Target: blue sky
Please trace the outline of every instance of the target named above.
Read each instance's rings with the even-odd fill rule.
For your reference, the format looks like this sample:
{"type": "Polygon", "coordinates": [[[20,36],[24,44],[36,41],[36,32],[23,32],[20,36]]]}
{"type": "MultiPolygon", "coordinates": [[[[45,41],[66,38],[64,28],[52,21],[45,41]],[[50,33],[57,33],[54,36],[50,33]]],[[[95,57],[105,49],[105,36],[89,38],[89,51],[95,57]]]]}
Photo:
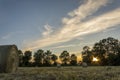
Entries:
{"type": "Polygon", "coordinates": [[[72,53],[80,53],[82,49],[85,45],[92,47],[94,43],[104,38],[111,37],[113,37],[120,40],[120,0],[0,0],[0,44],[2,45],[11,44],[15,44],[17,45],[19,49],[26,50],[30,50],[34,51],[38,49],[51,50],[55,53],[60,53],[64,50],[67,50],[72,53]]]}

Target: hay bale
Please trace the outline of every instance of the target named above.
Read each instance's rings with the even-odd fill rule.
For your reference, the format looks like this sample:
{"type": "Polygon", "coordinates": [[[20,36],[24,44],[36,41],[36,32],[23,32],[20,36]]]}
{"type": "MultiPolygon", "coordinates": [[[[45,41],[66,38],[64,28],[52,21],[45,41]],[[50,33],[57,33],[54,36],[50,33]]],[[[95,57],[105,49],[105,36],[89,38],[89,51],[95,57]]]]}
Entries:
{"type": "Polygon", "coordinates": [[[18,54],[18,50],[16,46],[14,45],[3,45],[1,46],[0,47],[0,72],[10,73],[11,72],[15,72],[16,71],[18,66],[19,61],[18,57],[19,59],[18,54]]]}
{"type": "Polygon", "coordinates": [[[88,66],[86,62],[82,62],[82,67],[87,67],[88,66]]]}
{"type": "Polygon", "coordinates": [[[61,68],[61,64],[59,63],[57,63],[57,68],[61,68]]]}

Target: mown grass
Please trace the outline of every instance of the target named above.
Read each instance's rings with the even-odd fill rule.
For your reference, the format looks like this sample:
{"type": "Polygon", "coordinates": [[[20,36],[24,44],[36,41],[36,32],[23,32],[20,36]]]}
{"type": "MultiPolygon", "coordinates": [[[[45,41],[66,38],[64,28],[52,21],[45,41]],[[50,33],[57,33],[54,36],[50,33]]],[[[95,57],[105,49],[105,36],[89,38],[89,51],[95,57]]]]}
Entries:
{"type": "Polygon", "coordinates": [[[23,68],[19,68],[17,72],[15,73],[11,73],[7,74],[3,73],[0,74],[0,80],[120,80],[120,67],[110,67],[110,69],[107,68],[109,67],[102,67],[99,66],[95,67],[89,67],[85,68],[81,67],[63,67],[59,68],[55,67],[43,67],[27,68],[29,67],[23,68]]]}

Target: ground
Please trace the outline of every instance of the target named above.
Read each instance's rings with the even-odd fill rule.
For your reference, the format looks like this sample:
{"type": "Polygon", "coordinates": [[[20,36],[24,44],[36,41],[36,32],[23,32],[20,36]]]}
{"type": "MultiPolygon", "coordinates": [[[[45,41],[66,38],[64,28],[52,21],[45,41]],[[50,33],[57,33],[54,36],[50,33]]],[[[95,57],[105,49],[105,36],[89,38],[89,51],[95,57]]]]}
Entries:
{"type": "Polygon", "coordinates": [[[30,68],[28,67],[24,68],[20,68],[16,71],[18,72],[12,73],[0,73],[0,80],[120,80],[120,68],[119,66],[115,67],[111,66],[113,67],[107,67],[109,66],[105,67],[107,66],[103,67],[98,66],[96,67],[85,67],[85,68],[77,66],[78,67],[63,67],[59,68],[55,67],[40,67],[30,68]]]}

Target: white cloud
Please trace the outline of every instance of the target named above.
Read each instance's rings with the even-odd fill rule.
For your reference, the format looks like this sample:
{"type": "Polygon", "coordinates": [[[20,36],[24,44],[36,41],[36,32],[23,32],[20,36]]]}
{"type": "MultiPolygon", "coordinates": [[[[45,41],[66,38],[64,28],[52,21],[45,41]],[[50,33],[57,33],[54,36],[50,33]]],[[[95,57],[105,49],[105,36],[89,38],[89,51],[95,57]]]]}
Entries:
{"type": "Polygon", "coordinates": [[[51,26],[47,24],[45,25],[44,26],[45,30],[42,34],[43,36],[47,36],[50,35],[53,31],[51,26]]]}
{"type": "Polygon", "coordinates": [[[78,8],[73,11],[72,12],[68,13],[69,16],[70,16],[70,18],[63,18],[63,23],[65,23],[65,24],[74,24],[74,23],[79,23],[82,19],[85,19],[88,16],[92,15],[93,13],[95,13],[99,8],[101,8],[102,6],[104,6],[111,1],[110,0],[87,0],[88,1],[81,5],[78,8]],[[72,17],[72,18],[71,18],[72,17]]]}
{"type": "MultiPolygon", "coordinates": [[[[104,6],[110,1],[106,0],[88,0],[85,4],[80,6],[79,8],[74,10],[75,11],[70,12],[69,15],[70,15],[69,18],[63,18],[63,25],[61,29],[62,30],[59,30],[53,34],[43,38],[35,41],[30,44],[24,44],[27,45],[25,48],[26,49],[34,50],[35,49],[44,47],[52,45],[57,43],[69,41],[73,39],[84,35],[93,33],[102,31],[108,28],[116,26],[116,25],[120,24],[120,10],[119,8],[110,12],[104,14],[85,22],[80,21],[86,18],[86,17],[91,15],[95,12],[100,8],[103,6],[104,6]]],[[[46,31],[48,32],[43,33],[46,35],[51,33],[51,29],[48,27],[46,27],[46,31]]]]}

